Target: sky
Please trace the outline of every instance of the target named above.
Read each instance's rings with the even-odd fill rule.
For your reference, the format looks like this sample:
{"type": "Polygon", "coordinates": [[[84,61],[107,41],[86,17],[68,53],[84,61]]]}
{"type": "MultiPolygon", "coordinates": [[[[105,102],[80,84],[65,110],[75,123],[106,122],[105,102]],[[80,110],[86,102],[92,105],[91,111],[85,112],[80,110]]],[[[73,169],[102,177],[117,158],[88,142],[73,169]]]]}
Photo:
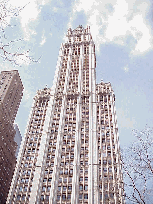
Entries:
{"type": "Polygon", "coordinates": [[[96,80],[98,84],[102,80],[105,82],[111,82],[114,91],[116,96],[116,107],[119,131],[119,135],[121,148],[123,148],[133,140],[132,130],[136,129],[140,130],[144,129],[146,124],[152,127],[153,121],[153,59],[153,33],[152,29],[153,25],[152,20],[153,16],[152,12],[153,4],[151,0],[97,0],[30,0],[26,0],[22,1],[18,0],[9,0],[9,8],[23,8],[15,18],[7,19],[12,26],[5,27],[6,42],[13,40],[17,41],[12,49],[17,49],[25,52],[29,49],[28,55],[33,57],[37,62],[30,62],[26,60],[17,59],[19,66],[13,64],[0,58],[0,71],[7,70],[17,69],[19,73],[24,86],[24,92],[23,97],[16,119],[18,125],[22,135],[24,135],[34,97],[38,89],[42,89],[46,86],[51,87],[52,85],[56,66],[60,45],[65,42],[65,37],[68,27],[74,29],[79,25],[90,26],[91,33],[96,46],[96,56],[97,64],[96,71],[97,75],[96,80]]]}

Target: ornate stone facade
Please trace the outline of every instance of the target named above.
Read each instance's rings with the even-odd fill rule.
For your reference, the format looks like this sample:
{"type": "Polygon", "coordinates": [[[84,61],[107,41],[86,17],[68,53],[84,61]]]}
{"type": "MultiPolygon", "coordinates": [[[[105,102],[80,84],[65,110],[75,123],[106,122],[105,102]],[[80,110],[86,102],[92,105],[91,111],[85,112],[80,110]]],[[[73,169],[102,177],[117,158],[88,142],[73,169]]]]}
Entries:
{"type": "Polygon", "coordinates": [[[36,204],[54,203],[61,204],[79,203],[90,204],[120,204],[124,203],[123,192],[123,181],[121,169],[120,155],[118,133],[115,106],[115,97],[112,89],[110,83],[101,83],[96,85],[96,68],[95,46],[90,32],[90,28],[85,29],[81,26],[73,30],[69,29],[67,35],[67,42],[61,46],[54,79],[53,85],[51,89],[46,88],[37,92],[32,109],[27,129],[21,149],[16,169],[7,202],[11,204],[23,203],[36,204]]]}

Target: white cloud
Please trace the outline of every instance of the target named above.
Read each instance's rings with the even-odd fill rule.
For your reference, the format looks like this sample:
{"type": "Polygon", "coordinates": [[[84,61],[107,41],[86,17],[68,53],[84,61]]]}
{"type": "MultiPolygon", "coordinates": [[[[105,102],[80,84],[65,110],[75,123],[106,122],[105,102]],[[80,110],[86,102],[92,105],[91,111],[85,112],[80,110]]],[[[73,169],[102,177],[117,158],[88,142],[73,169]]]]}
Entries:
{"type": "Polygon", "coordinates": [[[52,0],[37,0],[37,4],[40,5],[44,5],[50,2],[52,0]]]}
{"type": "Polygon", "coordinates": [[[22,65],[28,66],[31,62],[29,55],[29,53],[25,52],[24,51],[23,55],[16,57],[16,61],[15,59],[16,65],[17,63],[20,67],[21,65],[24,66],[22,65]]]}
{"type": "Polygon", "coordinates": [[[30,98],[30,94],[29,91],[24,88],[23,93],[23,100],[26,101],[30,98]]]}
{"type": "Polygon", "coordinates": [[[122,120],[118,120],[118,123],[120,127],[125,128],[133,128],[136,124],[135,118],[133,116],[132,118],[127,115],[125,111],[124,112],[122,108],[118,108],[117,110],[118,116],[119,114],[121,119],[122,117],[122,120]]]}
{"type": "Polygon", "coordinates": [[[8,71],[13,70],[13,68],[11,64],[7,63],[2,61],[2,59],[0,59],[0,72],[3,71],[8,71]]]}
{"type": "Polygon", "coordinates": [[[36,23],[37,23],[36,21],[41,10],[41,7],[46,4],[50,2],[50,0],[23,0],[25,1],[17,0],[10,0],[10,4],[14,7],[24,7],[22,11],[20,12],[19,16],[21,23],[21,24],[23,31],[25,40],[30,40],[30,36],[36,34],[36,32],[34,28],[36,23]],[[33,23],[33,28],[30,27],[30,23],[33,23]]]}
{"type": "Polygon", "coordinates": [[[151,26],[148,25],[145,20],[146,16],[150,7],[150,1],[148,0],[143,1],[133,0],[128,1],[126,0],[106,0],[102,1],[96,0],[89,0],[88,3],[84,0],[79,0],[74,4],[72,14],[69,22],[67,27],[72,27],[73,20],[77,14],[79,12],[83,10],[87,17],[87,25],[91,25],[91,32],[96,45],[97,50],[99,50],[100,44],[107,42],[113,42],[117,44],[129,46],[132,49],[130,54],[135,55],[142,54],[147,51],[153,48],[153,43],[152,45],[153,38],[151,34],[151,26]],[[127,44],[126,41],[129,36],[133,37],[136,43],[130,42],[133,44],[127,44]]]}
{"type": "Polygon", "coordinates": [[[40,43],[41,46],[44,45],[45,41],[46,43],[46,38],[44,34],[44,33],[43,31],[42,38],[42,39],[40,43]]]}
{"type": "Polygon", "coordinates": [[[136,29],[132,30],[131,28],[131,32],[136,40],[137,40],[137,43],[134,50],[133,49],[132,54],[141,54],[153,48],[152,41],[151,28],[146,24],[145,23],[143,18],[142,15],[139,15],[135,16],[131,23],[132,27],[136,29]],[[136,25],[137,23],[137,27],[136,25]]]}
{"type": "Polygon", "coordinates": [[[59,9],[57,7],[53,7],[53,11],[56,13],[57,13],[59,9]]]}
{"type": "Polygon", "coordinates": [[[129,67],[127,66],[126,66],[123,68],[126,73],[129,71],[129,67]]]}

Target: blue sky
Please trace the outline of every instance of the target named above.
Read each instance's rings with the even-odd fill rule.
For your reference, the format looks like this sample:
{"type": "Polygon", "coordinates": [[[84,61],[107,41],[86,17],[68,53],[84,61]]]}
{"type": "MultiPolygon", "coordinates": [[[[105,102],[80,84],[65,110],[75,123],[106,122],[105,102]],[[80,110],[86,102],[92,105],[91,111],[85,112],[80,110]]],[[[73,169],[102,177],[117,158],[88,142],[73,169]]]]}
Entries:
{"type": "Polygon", "coordinates": [[[15,45],[25,50],[30,49],[29,55],[37,59],[41,57],[38,63],[23,62],[19,59],[20,66],[14,66],[8,62],[4,62],[0,58],[0,70],[7,70],[18,69],[24,86],[24,94],[17,116],[16,121],[18,124],[23,137],[34,97],[38,89],[42,89],[46,84],[51,88],[57,61],[58,54],[61,43],[64,43],[67,30],[70,26],[73,29],[80,25],[87,26],[89,24],[96,47],[97,69],[96,67],[97,77],[97,83],[102,80],[105,82],[111,82],[116,96],[116,105],[121,148],[133,140],[132,129],[143,129],[147,123],[152,128],[153,120],[153,62],[152,58],[153,54],[152,15],[152,2],[148,0],[105,0],[101,1],[97,0],[77,0],[73,1],[67,0],[30,0],[21,1],[17,0],[10,0],[10,3],[15,7],[27,5],[20,13],[19,16],[10,21],[15,27],[6,29],[6,33],[8,40],[16,40],[20,38],[25,39],[15,45]]]}

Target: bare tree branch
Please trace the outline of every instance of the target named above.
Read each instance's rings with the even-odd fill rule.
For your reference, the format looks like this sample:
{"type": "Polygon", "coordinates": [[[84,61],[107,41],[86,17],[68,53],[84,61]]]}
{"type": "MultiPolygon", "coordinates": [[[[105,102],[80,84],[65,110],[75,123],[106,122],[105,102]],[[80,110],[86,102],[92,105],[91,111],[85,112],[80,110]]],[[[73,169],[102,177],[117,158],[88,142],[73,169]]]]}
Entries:
{"type": "Polygon", "coordinates": [[[124,175],[125,186],[126,196],[125,196],[127,200],[132,202],[133,203],[150,204],[153,194],[153,156],[152,158],[153,150],[153,128],[146,127],[144,130],[140,132],[136,130],[133,131],[134,135],[136,139],[132,144],[132,145],[127,148],[124,148],[124,152],[122,149],[122,159],[124,175]],[[129,160],[130,157],[130,162],[129,160]]]}
{"type": "Polygon", "coordinates": [[[12,18],[19,16],[20,12],[24,9],[27,4],[24,6],[15,8],[9,4],[9,0],[2,0],[4,1],[0,1],[0,56],[3,60],[4,61],[8,61],[14,65],[18,65],[19,66],[23,63],[30,64],[28,63],[34,62],[38,62],[39,58],[38,60],[34,60],[34,58],[30,56],[29,55],[30,50],[27,50],[21,49],[21,42],[24,41],[22,38],[20,38],[16,40],[8,40],[6,34],[6,28],[8,28],[13,29],[15,25],[11,25],[11,23],[10,23],[12,18]]]}

